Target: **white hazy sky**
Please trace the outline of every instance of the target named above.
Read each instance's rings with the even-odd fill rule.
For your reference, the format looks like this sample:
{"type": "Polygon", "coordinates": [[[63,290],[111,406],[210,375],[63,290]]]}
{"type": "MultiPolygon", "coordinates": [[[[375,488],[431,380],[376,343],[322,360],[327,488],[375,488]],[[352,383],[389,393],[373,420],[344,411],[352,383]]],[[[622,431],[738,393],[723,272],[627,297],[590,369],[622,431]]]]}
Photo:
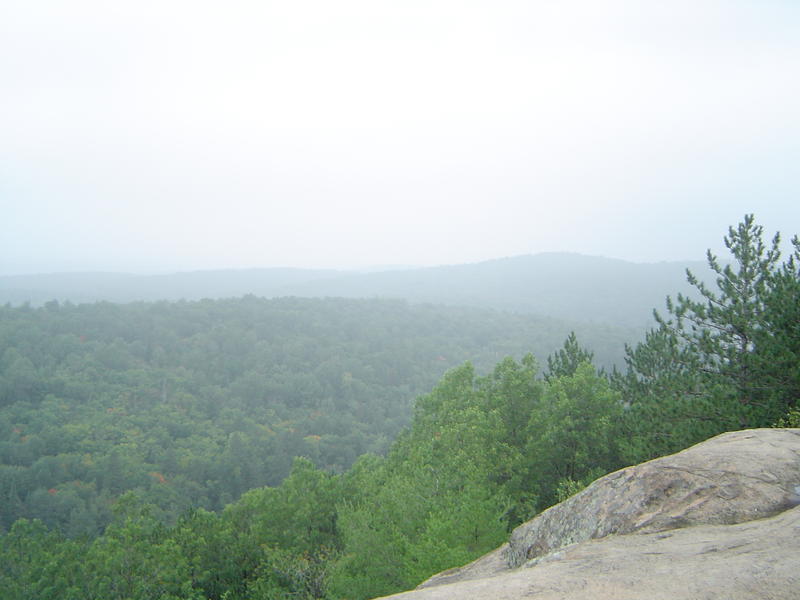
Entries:
{"type": "Polygon", "coordinates": [[[796,0],[337,0],[230,1],[166,0],[3,0],[0,4],[0,274],[88,270],[151,272],[236,267],[357,267],[380,264],[428,265],[467,262],[520,254],[563,250],[643,261],[702,258],[706,248],[719,249],[726,227],[752,211],[769,232],[800,233],[800,2],[796,0]]]}

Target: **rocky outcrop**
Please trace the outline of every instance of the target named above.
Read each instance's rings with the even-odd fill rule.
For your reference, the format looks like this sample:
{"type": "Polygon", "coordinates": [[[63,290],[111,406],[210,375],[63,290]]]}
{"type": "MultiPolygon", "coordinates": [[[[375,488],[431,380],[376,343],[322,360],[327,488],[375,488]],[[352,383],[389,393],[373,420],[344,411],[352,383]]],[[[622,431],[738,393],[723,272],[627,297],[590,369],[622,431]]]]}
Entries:
{"type": "Polygon", "coordinates": [[[431,578],[415,591],[395,596],[410,600],[462,598],[779,598],[800,598],[800,498],[800,429],[760,429],[723,434],[677,454],[620,470],[599,479],[580,493],[517,528],[506,545],[463,568],[450,570],[431,578]]]}
{"type": "Polygon", "coordinates": [[[724,434],[676,454],[624,469],[601,478],[577,495],[544,512],[535,519],[518,527],[511,536],[507,556],[508,565],[514,567],[569,544],[614,534],[661,531],[701,524],[734,524],[773,515],[790,507],[794,486],[800,485],[800,432],[783,430],[751,430],[724,434]]]}

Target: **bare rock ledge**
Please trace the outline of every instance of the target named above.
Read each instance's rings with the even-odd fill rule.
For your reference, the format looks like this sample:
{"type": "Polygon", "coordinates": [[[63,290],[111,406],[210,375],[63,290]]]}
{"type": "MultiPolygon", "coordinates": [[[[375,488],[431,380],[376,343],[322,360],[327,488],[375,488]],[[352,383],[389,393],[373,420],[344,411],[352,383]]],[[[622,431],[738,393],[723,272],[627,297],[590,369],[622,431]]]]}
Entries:
{"type": "Polygon", "coordinates": [[[389,597],[400,600],[513,599],[642,599],[699,600],[708,598],[743,599],[800,599],[800,429],[757,429],[722,434],[676,454],[617,471],[599,479],[577,495],[549,509],[514,530],[507,544],[466,566],[438,574],[414,590],[389,597]]]}

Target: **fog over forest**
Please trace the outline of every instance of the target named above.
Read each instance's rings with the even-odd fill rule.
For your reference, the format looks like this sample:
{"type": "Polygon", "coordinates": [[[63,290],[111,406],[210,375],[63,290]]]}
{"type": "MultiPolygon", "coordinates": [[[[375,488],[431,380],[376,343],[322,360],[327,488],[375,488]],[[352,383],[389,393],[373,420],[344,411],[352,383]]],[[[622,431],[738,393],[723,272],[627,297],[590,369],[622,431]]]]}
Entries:
{"type": "Polygon", "coordinates": [[[464,565],[501,546],[518,527],[617,469],[674,453],[728,430],[800,427],[800,110],[800,3],[788,0],[506,0],[189,1],[5,0],[0,14],[0,596],[24,600],[366,600],[411,589],[436,573],[464,565]]]}

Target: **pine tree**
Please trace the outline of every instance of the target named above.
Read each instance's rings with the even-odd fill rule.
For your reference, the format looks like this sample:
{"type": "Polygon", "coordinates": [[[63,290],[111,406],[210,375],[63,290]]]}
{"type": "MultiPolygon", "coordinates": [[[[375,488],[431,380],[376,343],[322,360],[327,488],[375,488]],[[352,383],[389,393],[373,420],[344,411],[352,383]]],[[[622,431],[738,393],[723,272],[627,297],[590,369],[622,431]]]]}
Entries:
{"type": "Polygon", "coordinates": [[[593,363],[594,353],[580,346],[574,331],[571,331],[564,343],[563,348],[547,357],[548,372],[544,374],[544,380],[549,381],[554,378],[573,375],[582,363],[593,363]]]}
{"type": "Polygon", "coordinates": [[[723,241],[735,260],[733,264],[721,265],[718,258],[708,251],[707,256],[709,267],[717,274],[716,283],[718,290],[714,292],[687,269],[687,281],[697,289],[703,299],[697,300],[679,294],[676,303],[667,297],[667,309],[673,318],[664,320],[656,311],[656,318],[660,326],[674,334],[697,359],[703,374],[711,381],[732,387],[742,404],[751,405],[757,403],[762,382],[753,368],[753,353],[758,332],[764,330],[765,300],[773,286],[778,269],[780,236],[776,233],[769,248],[763,243],[763,228],[755,224],[754,215],[747,215],[735,230],[732,226],[723,241]]]}
{"type": "Polygon", "coordinates": [[[627,350],[627,373],[612,376],[626,403],[628,427],[627,453],[629,460],[640,460],[682,448],[720,432],[738,428],[770,426],[797,402],[798,289],[797,258],[780,265],[780,237],[777,233],[768,246],[763,240],[763,228],[755,223],[754,215],[747,215],[736,228],[730,227],[724,242],[731,255],[730,263],[724,264],[709,250],[707,254],[708,265],[715,274],[715,290],[687,269],[687,279],[697,293],[691,296],[679,294],[676,300],[667,297],[667,316],[654,312],[658,326],[647,335],[645,341],[627,350]],[[784,372],[795,373],[787,378],[784,372]]]}
{"type": "Polygon", "coordinates": [[[800,239],[796,235],[792,241],[794,248],[793,254],[774,278],[770,289],[764,300],[763,328],[756,331],[754,340],[753,367],[760,379],[762,396],[772,403],[784,414],[797,407],[800,400],[800,239]]]}

